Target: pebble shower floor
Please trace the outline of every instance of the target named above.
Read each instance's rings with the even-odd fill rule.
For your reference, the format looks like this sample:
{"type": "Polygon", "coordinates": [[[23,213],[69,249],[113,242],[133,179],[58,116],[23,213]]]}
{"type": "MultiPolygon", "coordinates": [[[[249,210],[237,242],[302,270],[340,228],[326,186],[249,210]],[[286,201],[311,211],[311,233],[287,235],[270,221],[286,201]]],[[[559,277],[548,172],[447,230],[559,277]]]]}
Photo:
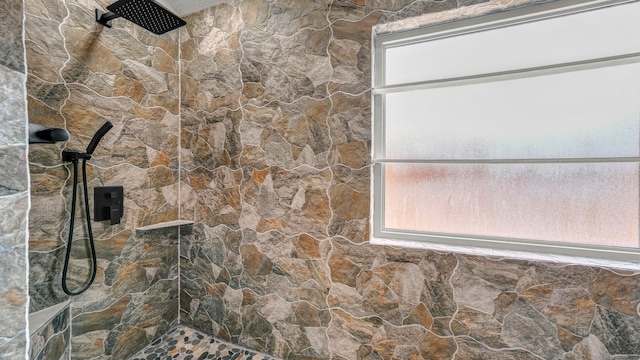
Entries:
{"type": "Polygon", "coordinates": [[[132,357],[131,360],[168,360],[172,359],[193,360],[215,359],[216,360],[278,360],[276,358],[221,341],[184,326],[177,326],[132,357]]]}

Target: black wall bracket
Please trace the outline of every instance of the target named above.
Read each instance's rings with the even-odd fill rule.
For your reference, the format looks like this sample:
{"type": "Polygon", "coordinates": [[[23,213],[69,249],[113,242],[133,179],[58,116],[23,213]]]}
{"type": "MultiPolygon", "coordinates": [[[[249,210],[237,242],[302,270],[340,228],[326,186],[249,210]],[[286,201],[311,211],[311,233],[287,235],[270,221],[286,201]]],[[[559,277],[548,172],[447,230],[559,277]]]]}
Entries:
{"type": "Polygon", "coordinates": [[[105,26],[109,28],[113,27],[112,26],[111,21],[112,20],[121,16],[112,12],[105,12],[98,10],[100,9],[95,9],[96,21],[105,26]]]}
{"type": "Polygon", "coordinates": [[[113,225],[119,224],[123,214],[123,186],[114,186],[110,187],[94,187],[94,221],[104,221],[109,220],[112,226],[113,225]]]}

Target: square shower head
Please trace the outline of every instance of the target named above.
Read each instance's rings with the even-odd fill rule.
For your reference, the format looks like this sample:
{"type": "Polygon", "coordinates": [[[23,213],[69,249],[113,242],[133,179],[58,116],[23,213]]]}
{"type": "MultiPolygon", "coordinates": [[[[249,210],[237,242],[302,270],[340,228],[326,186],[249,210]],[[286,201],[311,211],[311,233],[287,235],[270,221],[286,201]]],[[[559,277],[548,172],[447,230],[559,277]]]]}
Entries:
{"type": "Polygon", "coordinates": [[[162,34],[180,27],[186,25],[186,22],[152,0],[120,0],[106,7],[108,10],[116,15],[110,18],[122,17],[156,34],[162,34]]]}

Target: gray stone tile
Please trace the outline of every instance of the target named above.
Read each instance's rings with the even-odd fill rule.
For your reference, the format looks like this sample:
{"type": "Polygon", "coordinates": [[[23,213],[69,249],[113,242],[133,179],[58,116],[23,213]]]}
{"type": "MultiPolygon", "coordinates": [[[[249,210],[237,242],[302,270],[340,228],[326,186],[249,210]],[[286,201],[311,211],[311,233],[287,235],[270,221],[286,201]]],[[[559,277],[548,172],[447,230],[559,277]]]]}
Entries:
{"type": "Polygon", "coordinates": [[[28,177],[26,161],[26,146],[10,146],[8,147],[0,147],[0,162],[2,165],[3,170],[0,174],[0,196],[6,196],[26,191],[28,186],[28,177]]]}
{"type": "Polygon", "coordinates": [[[0,3],[0,12],[2,15],[2,21],[0,21],[0,64],[8,67],[16,71],[21,72],[25,72],[24,61],[24,49],[22,39],[23,20],[22,13],[23,0],[5,0],[0,3]]]}
{"type": "Polygon", "coordinates": [[[25,75],[16,71],[0,65],[0,102],[2,105],[0,108],[0,119],[3,125],[0,135],[0,147],[4,147],[10,145],[26,145],[26,126],[27,120],[25,102],[25,94],[24,85],[25,75]]]}

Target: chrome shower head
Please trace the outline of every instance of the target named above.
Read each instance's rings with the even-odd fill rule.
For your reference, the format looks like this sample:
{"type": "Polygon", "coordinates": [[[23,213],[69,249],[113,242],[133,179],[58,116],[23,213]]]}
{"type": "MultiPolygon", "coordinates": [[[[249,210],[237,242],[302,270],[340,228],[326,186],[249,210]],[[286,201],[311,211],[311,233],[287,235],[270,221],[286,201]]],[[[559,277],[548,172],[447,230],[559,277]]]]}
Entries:
{"type": "Polygon", "coordinates": [[[156,34],[162,34],[180,27],[186,25],[186,22],[152,0],[120,0],[106,7],[111,12],[105,13],[96,8],[96,20],[107,27],[111,27],[110,21],[118,17],[122,17],[156,34]]]}

